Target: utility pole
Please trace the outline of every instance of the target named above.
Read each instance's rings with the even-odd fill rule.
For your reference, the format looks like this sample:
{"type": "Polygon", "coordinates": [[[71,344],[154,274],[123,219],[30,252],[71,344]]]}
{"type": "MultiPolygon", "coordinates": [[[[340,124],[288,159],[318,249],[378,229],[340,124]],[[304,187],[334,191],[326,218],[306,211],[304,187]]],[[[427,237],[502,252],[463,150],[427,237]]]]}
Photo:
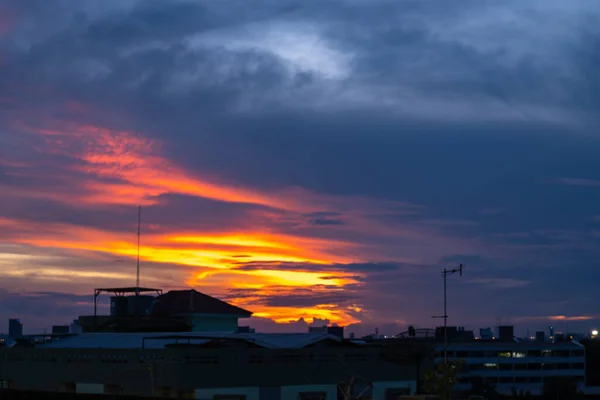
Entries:
{"type": "Polygon", "coordinates": [[[441,316],[434,316],[433,318],[444,318],[444,398],[447,399],[448,397],[448,384],[447,380],[448,376],[448,368],[447,351],[448,347],[447,326],[447,317],[448,319],[447,311],[447,276],[458,272],[462,276],[464,265],[459,263],[459,267],[449,270],[445,268],[442,272],[443,281],[444,289],[444,314],[441,316]]]}

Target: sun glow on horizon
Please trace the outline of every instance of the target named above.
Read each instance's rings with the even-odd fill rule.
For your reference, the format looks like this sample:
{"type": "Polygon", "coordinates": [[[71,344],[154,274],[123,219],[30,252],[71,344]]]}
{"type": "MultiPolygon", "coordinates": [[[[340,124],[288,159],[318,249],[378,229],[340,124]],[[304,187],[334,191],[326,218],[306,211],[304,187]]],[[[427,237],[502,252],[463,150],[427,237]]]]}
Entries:
{"type": "MultiPolygon", "coordinates": [[[[358,245],[354,243],[298,234],[279,234],[263,222],[259,224],[246,223],[238,228],[216,232],[204,232],[200,229],[178,230],[176,226],[157,226],[145,234],[138,253],[142,261],[177,269],[176,276],[186,284],[195,287],[206,285],[223,289],[253,291],[253,296],[230,297],[232,303],[251,308],[256,315],[282,322],[316,318],[338,323],[356,322],[356,318],[343,307],[337,309],[332,304],[319,304],[308,307],[291,307],[283,305],[264,305],[258,300],[280,295],[280,288],[316,290],[344,290],[345,286],[361,284],[356,279],[359,274],[336,270],[335,265],[355,262],[355,258],[345,257],[346,250],[358,245]]],[[[73,162],[66,167],[65,174],[75,174],[78,181],[69,182],[65,177],[51,177],[69,185],[69,190],[29,188],[15,188],[14,196],[45,199],[79,208],[139,205],[150,207],[165,204],[165,195],[180,195],[213,200],[225,203],[240,203],[262,208],[259,218],[267,221],[278,212],[291,212],[299,215],[327,210],[328,198],[322,198],[303,190],[269,193],[203,179],[193,172],[184,170],[159,154],[161,144],[134,133],[79,123],[49,119],[42,127],[16,120],[15,129],[43,140],[43,153],[70,158],[73,162]]],[[[0,217],[0,227],[11,233],[0,238],[0,242],[32,246],[41,249],[60,249],[90,257],[95,254],[136,259],[138,249],[132,234],[121,231],[64,223],[40,223],[0,217]]],[[[36,276],[43,281],[56,281],[101,279],[127,282],[132,274],[118,271],[91,271],[84,268],[62,269],[58,266],[37,268],[38,275],[25,271],[19,272],[18,266],[27,261],[25,256],[11,258],[7,256],[1,260],[11,263],[11,267],[0,273],[13,278],[36,276]]],[[[28,170],[22,170],[23,177],[28,177],[28,170]]],[[[337,229],[333,226],[320,229],[337,229]]]]}
{"type": "MultiPolygon", "coordinates": [[[[317,239],[285,236],[257,232],[245,234],[241,232],[216,234],[171,234],[146,234],[140,249],[140,259],[145,262],[186,267],[191,269],[181,269],[185,284],[194,287],[206,285],[237,290],[252,290],[262,297],[269,297],[278,293],[270,288],[326,288],[344,290],[344,286],[358,284],[355,273],[319,270],[319,265],[325,266],[346,261],[343,257],[338,257],[324,253],[319,249],[324,245],[317,239]],[[284,270],[277,267],[286,264],[284,270]]],[[[137,245],[132,240],[132,234],[63,224],[47,224],[42,231],[34,224],[23,221],[0,219],[0,226],[16,229],[21,232],[12,238],[12,242],[41,248],[73,250],[125,257],[133,261],[137,255],[137,245]]],[[[324,304],[313,307],[285,307],[260,305],[256,298],[234,297],[229,299],[235,304],[252,309],[257,317],[270,318],[279,323],[292,322],[302,318],[308,319],[317,318],[343,324],[357,322],[356,318],[346,312],[324,304]]],[[[55,268],[39,268],[37,277],[47,281],[64,282],[70,279],[86,279],[93,278],[126,281],[134,276],[129,273],[62,270],[55,268]]],[[[10,277],[27,277],[29,273],[12,268],[0,273],[10,277]]],[[[28,256],[3,257],[9,262],[19,263],[28,256]]]]}

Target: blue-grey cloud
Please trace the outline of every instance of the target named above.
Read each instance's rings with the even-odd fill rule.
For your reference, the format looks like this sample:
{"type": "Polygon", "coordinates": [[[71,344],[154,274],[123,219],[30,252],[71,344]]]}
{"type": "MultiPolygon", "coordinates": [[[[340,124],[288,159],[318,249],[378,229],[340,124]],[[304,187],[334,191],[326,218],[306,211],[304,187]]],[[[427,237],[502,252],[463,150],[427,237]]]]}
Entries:
{"type": "MultiPolygon", "coordinates": [[[[439,290],[439,269],[462,262],[469,266],[456,301],[463,306],[460,316],[483,323],[490,311],[503,317],[522,311],[511,303],[529,304],[529,316],[592,314],[585,291],[597,278],[600,202],[600,141],[598,135],[600,13],[594,1],[506,1],[496,4],[468,0],[452,7],[424,1],[336,1],[329,3],[261,0],[250,6],[231,1],[72,1],[58,0],[51,7],[32,0],[5,0],[12,20],[0,19],[0,190],[6,197],[0,204],[0,220],[12,218],[23,224],[0,233],[0,242],[8,243],[31,232],[23,228],[34,222],[47,229],[62,223],[61,236],[72,226],[135,235],[135,216],[128,205],[86,205],[78,200],[90,190],[82,184],[91,176],[78,154],[89,144],[79,136],[67,144],[29,133],[23,125],[50,129],[65,121],[132,132],[160,143],[160,155],[192,174],[275,194],[297,187],[319,196],[320,211],[274,210],[172,193],[157,195],[157,203],[144,210],[145,232],[242,230],[260,227],[281,234],[356,244],[344,254],[357,262],[323,265],[275,262],[280,270],[328,271],[358,275],[349,295],[366,310],[369,325],[392,319],[432,325],[410,305],[419,298],[419,313],[436,314],[441,298],[421,295],[439,290]],[[486,297],[490,287],[496,287],[489,312],[471,299],[486,297]],[[562,293],[559,308],[553,302],[551,293],[562,293]]],[[[62,279],[48,277],[59,262],[38,249],[0,250],[0,265],[12,266],[8,284],[13,294],[28,279],[50,287],[62,279]],[[23,263],[28,251],[33,256],[20,276],[13,260],[23,263]]],[[[79,271],[88,268],[115,274],[119,270],[97,254],[82,268],[75,266],[90,254],[71,259],[60,253],[64,267],[79,271]]],[[[272,297],[262,301],[277,306],[306,306],[308,297],[272,297]]],[[[263,270],[269,263],[247,263],[239,256],[239,270],[263,270]]],[[[343,304],[346,299],[322,293],[320,300],[343,304]]],[[[118,177],[95,176],[93,182],[119,183],[118,177]]],[[[22,299],[10,309],[31,312],[22,299]]]]}

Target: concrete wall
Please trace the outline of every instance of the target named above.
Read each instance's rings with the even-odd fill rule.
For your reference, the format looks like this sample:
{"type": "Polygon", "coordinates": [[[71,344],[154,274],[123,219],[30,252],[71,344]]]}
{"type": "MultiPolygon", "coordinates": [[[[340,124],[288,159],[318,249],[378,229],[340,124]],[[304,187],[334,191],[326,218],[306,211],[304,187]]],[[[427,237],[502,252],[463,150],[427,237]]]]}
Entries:
{"type": "Polygon", "coordinates": [[[214,396],[219,395],[241,395],[245,396],[245,400],[260,400],[258,387],[243,387],[241,388],[225,388],[203,389],[196,389],[195,394],[195,398],[201,400],[212,400],[214,396]]]}
{"type": "Polygon", "coordinates": [[[193,332],[235,332],[238,328],[238,318],[234,316],[222,315],[199,315],[195,314],[188,317],[188,322],[192,324],[193,328],[192,329],[193,332]]]}
{"type": "Polygon", "coordinates": [[[337,384],[333,384],[331,385],[303,385],[285,386],[281,387],[281,398],[285,400],[294,400],[298,399],[300,393],[313,392],[325,392],[327,400],[337,400],[337,384]]]}
{"type": "MultiPolygon", "coordinates": [[[[191,391],[196,397],[216,394],[212,388],[239,387],[249,391],[247,400],[257,397],[261,400],[287,400],[291,395],[293,400],[300,391],[318,391],[323,388],[335,398],[337,382],[350,378],[346,375],[352,370],[369,381],[388,381],[392,379],[408,380],[415,374],[412,366],[402,367],[379,361],[378,349],[368,348],[335,348],[277,349],[247,348],[245,343],[233,342],[230,347],[214,348],[180,347],[165,349],[64,349],[16,348],[0,351],[0,381],[6,380],[18,390],[61,391],[76,392],[76,383],[98,384],[117,389],[124,395],[150,396],[158,389],[170,388],[175,391],[191,391]],[[315,385],[306,387],[306,382],[315,385]]],[[[374,384],[381,391],[385,387],[402,387],[403,382],[391,384],[385,382],[374,384]]],[[[220,394],[233,394],[230,388],[220,394]]]]}
{"type": "Polygon", "coordinates": [[[373,382],[372,400],[386,400],[386,391],[389,389],[397,389],[408,388],[410,395],[416,394],[416,381],[385,381],[383,382],[373,382]]]}

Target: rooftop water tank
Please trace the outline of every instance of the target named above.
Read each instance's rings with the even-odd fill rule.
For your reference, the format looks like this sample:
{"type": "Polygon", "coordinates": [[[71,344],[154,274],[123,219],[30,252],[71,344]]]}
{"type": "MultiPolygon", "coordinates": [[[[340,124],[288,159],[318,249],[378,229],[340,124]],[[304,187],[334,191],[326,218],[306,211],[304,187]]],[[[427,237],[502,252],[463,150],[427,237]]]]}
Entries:
{"type": "Polygon", "coordinates": [[[135,296],[128,296],[126,299],[128,300],[127,311],[129,315],[134,316],[139,316],[148,315],[154,300],[154,297],[149,295],[139,295],[135,296]]]}
{"type": "Polygon", "coordinates": [[[128,298],[121,296],[112,296],[110,299],[110,315],[114,317],[124,317],[128,315],[128,298]]]}

